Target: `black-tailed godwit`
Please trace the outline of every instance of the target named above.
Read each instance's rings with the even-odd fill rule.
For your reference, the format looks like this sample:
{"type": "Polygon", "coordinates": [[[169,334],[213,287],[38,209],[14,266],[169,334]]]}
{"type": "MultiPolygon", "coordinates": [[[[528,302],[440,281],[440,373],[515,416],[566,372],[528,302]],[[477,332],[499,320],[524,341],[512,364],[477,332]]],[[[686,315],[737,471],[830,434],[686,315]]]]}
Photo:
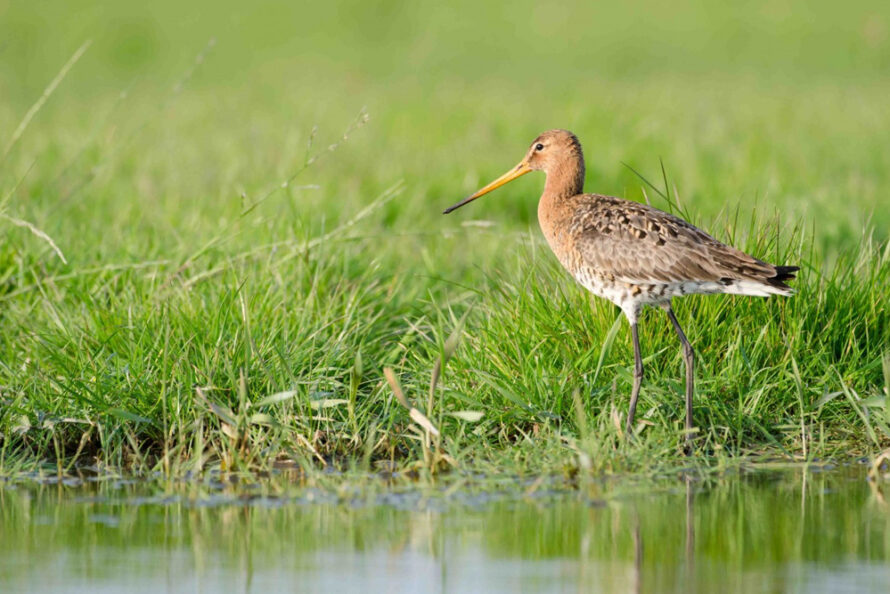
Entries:
{"type": "Polygon", "coordinates": [[[460,202],[444,210],[446,214],[531,171],[542,170],[546,175],[545,188],[538,205],[538,220],[547,242],[560,262],[580,284],[597,296],[608,299],[620,307],[630,324],[635,358],[634,378],[626,424],[626,435],[632,435],[636,407],[643,376],[643,365],[637,326],[640,311],[644,305],[658,306],[665,310],[681,342],[686,369],[686,440],[693,438],[692,407],[694,383],[694,351],[671,308],[671,298],[694,294],[726,293],[752,296],[791,295],[792,289],[784,283],[794,278],[798,267],[772,265],[725,244],[680,218],[647,205],[614,197],[583,192],[585,165],[581,146],[575,134],[565,130],[550,130],[536,137],[520,164],[460,202]]]}

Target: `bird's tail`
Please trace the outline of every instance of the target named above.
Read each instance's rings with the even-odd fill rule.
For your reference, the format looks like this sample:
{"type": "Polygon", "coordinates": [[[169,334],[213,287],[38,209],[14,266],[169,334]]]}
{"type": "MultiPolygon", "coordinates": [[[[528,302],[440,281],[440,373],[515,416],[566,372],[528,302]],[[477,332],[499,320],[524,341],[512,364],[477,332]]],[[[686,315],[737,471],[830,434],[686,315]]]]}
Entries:
{"type": "Polygon", "coordinates": [[[774,295],[789,296],[793,294],[794,289],[785,283],[794,279],[800,267],[794,266],[774,266],[775,274],[771,276],[762,276],[737,280],[728,283],[723,292],[751,296],[767,296],[774,295]]]}
{"type": "Polygon", "coordinates": [[[781,294],[791,294],[794,290],[786,284],[786,281],[794,280],[796,278],[796,274],[799,270],[799,266],[775,266],[776,273],[774,276],[767,278],[766,281],[769,285],[784,292],[781,294]]]}

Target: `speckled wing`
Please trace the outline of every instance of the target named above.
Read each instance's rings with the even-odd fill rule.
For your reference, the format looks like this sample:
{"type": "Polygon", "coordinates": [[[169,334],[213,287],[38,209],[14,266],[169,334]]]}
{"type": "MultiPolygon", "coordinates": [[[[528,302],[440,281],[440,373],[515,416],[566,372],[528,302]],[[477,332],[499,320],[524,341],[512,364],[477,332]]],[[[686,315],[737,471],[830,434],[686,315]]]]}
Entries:
{"type": "Polygon", "coordinates": [[[712,282],[725,283],[737,280],[750,280],[765,283],[777,274],[777,268],[722,243],[690,224],[670,214],[643,204],[606,196],[584,195],[585,202],[575,210],[571,228],[582,264],[608,279],[631,284],[656,284],[686,282],[712,282]]]}

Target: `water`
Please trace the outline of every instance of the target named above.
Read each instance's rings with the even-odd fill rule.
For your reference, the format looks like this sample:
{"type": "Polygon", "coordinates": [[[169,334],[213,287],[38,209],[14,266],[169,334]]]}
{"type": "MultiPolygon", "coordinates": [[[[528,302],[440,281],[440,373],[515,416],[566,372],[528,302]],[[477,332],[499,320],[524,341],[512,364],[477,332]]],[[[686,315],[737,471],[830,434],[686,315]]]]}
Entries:
{"type": "Polygon", "coordinates": [[[823,472],[798,468],[707,479],[680,477],[599,481],[573,488],[564,484],[477,480],[423,488],[406,482],[391,486],[378,479],[338,480],[311,488],[279,478],[248,486],[217,483],[135,483],[106,479],[50,484],[27,481],[0,481],[0,592],[363,592],[721,592],[890,592],[890,510],[879,485],[868,481],[858,467],[823,472]]]}

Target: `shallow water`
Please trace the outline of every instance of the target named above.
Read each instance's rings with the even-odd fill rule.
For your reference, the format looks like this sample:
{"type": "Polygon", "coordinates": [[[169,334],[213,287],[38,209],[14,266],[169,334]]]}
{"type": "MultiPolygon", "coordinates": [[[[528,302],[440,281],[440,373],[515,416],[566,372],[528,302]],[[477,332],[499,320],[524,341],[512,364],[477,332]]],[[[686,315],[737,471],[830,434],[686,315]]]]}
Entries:
{"type": "Polygon", "coordinates": [[[613,479],[572,487],[563,484],[480,480],[424,488],[408,483],[387,484],[378,479],[338,479],[310,488],[279,478],[251,485],[210,482],[129,482],[104,478],[61,482],[25,480],[0,481],[0,592],[35,592],[525,592],[890,592],[890,510],[878,485],[868,482],[861,467],[833,470],[799,468],[742,473],[720,478],[613,479]]]}

